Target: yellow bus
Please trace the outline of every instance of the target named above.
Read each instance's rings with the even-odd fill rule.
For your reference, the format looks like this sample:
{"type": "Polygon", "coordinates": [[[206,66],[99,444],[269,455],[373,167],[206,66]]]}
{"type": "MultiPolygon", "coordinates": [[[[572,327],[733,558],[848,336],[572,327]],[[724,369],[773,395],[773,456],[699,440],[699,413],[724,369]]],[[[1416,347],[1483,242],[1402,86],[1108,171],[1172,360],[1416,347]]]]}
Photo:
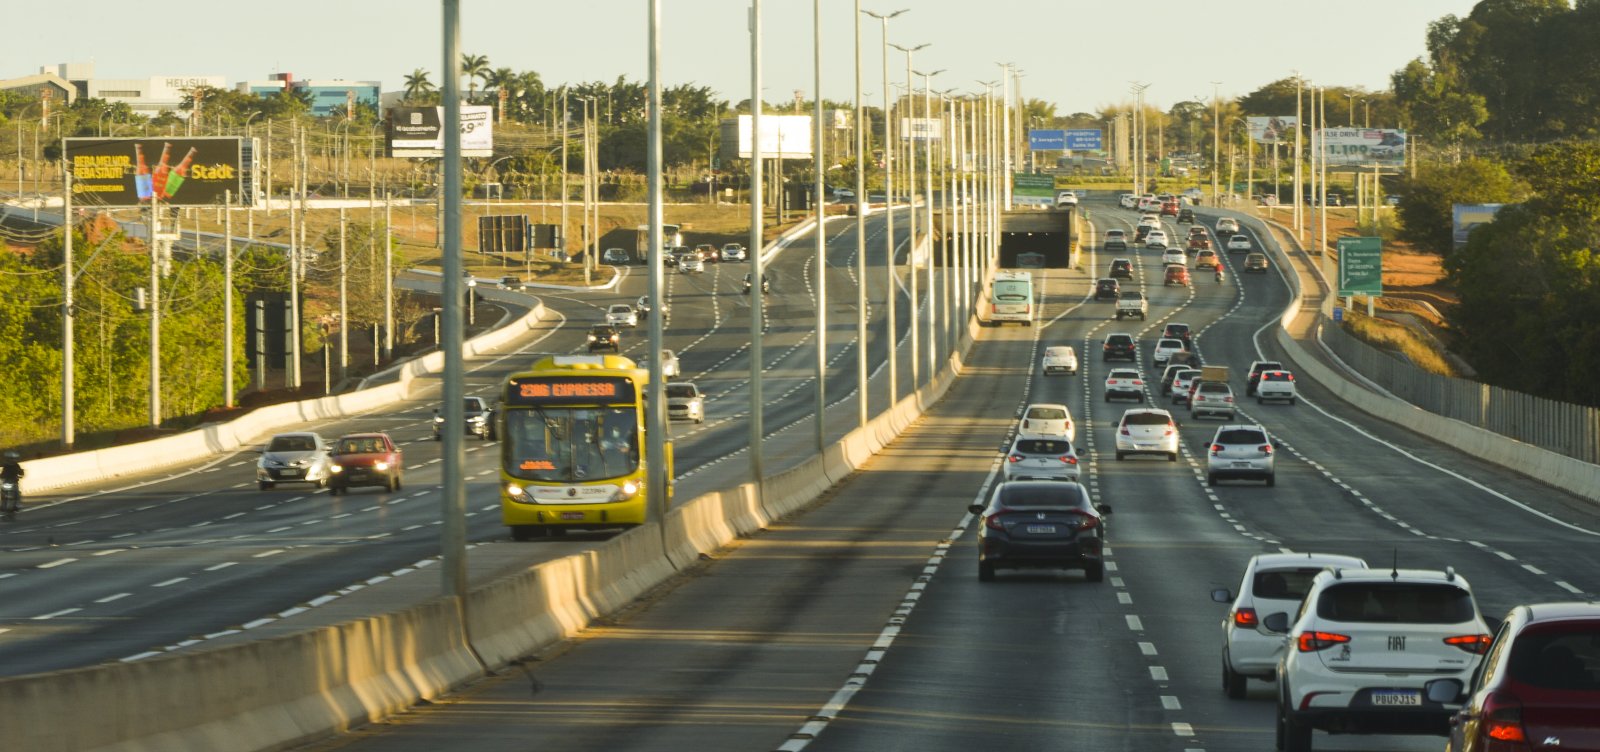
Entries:
{"type": "MultiPolygon", "coordinates": [[[[644,406],[649,373],[620,355],[543,356],[528,370],[511,375],[505,384],[500,409],[502,518],[517,541],[563,534],[570,529],[610,529],[631,527],[647,521],[647,444],[644,406]]],[[[672,472],[670,442],[665,457],[668,479],[672,472]]]]}

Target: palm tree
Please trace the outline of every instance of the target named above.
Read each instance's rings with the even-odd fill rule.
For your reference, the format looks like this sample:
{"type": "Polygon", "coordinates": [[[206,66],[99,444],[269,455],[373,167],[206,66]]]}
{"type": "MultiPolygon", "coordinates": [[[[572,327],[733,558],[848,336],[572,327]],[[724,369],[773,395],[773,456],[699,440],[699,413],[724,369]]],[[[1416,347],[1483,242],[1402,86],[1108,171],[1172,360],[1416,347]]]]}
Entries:
{"type": "Polygon", "coordinates": [[[426,70],[419,68],[405,76],[405,97],[408,102],[414,101],[420,95],[433,91],[436,87],[428,80],[429,74],[426,70]]]}
{"type": "Polygon", "coordinates": [[[505,109],[509,98],[520,94],[519,88],[520,80],[517,74],[509,67],[503,67],[487,72],[484,77],[486,92],[491,89],[495,90],[498,96],[497,121],[503,123],[505,118],[505,109]]]}
{"type": "Polygon", "coordinates": [[[477,80],[483,77],[490,71],[488,57],[481,55],[462,54],[461,74],[467,78],[469,83],[469,91],[468,102],[473,101],[476,89],[477,80]]]}

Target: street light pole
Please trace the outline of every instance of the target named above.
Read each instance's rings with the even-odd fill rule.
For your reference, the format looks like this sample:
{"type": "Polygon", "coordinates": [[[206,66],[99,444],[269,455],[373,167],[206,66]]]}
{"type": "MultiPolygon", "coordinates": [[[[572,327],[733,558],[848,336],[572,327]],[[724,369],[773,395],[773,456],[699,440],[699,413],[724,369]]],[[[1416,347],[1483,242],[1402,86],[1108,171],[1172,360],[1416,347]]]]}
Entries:
{"type": "Polygon", "coordinates": [[[444,140],[441,243],[443,252],[442,307],[442,347],[444,354],[442,394],[444,425],[452,429],[443,431],[441,571],[443,593],[465,608],[467,585],[465,553],[465,516],[464,433],[459,429],[464,419],[463,304],[462,255],[462,171],[460,130],[461,108],[460,96],[461,58],[459,51],[459,26],[460,0],[443,0],[443,79],[444,121],[442,125],[444,140]]]}
{"type": "MultiPolygon", "coordinates": [[[[63,295],[62,322],[63,330],[62,351],[63,355],[62,386],[63,393],[62,444],[64,449],[71,450],[75,442],[75,375],[74,288],[75,284],[74,265],[74,230],[72,196],[72,174],[64,157],[62,161],[64,212],[64,242],[63,295]]],[[[225,358],[232,352],[225,349],[225,358]]]]}
{"type": "Polygon", "coordinates": [[[826,406],[825,381],[826,372],[827,298],[826,291],[827,267],[825,227],[824,178],[825,161],[823,151],[822,122],[822,27],[821,0],[813,0],[813,55],[814,59],[813,128],[814,175],[813,200],[816,217],[816,227],[814,231],[817,275],[815,335],[816,339],[814,436],[816,448],[819,453],[824,449],[825,428],[824,413],[826,406]]]}
{"type": "Polygon", "coordinates": [[[764,359],[762,345],[762,324],[765,301],[762,258],[764,213],[762,191],[763,173],[761,139],[762,101],[761,36],[761,0],[752,0],[749,17],[751,80],[751,151],[750,254],[751,272],[749,328],[751,360],[749,437],[751,480],[754,484],[758,503],[762,495],[764,476],[762,442],[764,437],[763,422],[762,368],[764,359]]]}
{"type": "Polygon", "coordinates": [[[869,417],[867,311],[868,305],[866,263],[866,194],[865,174],[867,161],[865,140],[866,122],[862,97],[862,79],[863,71],[861,50],[862,12],[860,0],[855,0],[854,33],[855,37],[854,126],[855,149],[856,263],[857,302],[856,307],[857,394],[858,427],[865,427],[869,417]]]}
{"type": "Polygon", "coordinates": [[[910,113],[905,130],[907,162],[906,166],[908,205],[909,330],[909,360],[912,392],[916,390],[920,383],[919,297],[917,267],[917,216],[916,197],[917,177],[915,143],[917,124],[915,120],[915,96],[912,65],[913,53],[930,45],[925,43],[908,48],[897,45],[890,45],[906,55],[906,110],[910,113]]]}
{"type": "Polygon", "coordinates": [[[1212,206],[1221,206],[1220,196],[1218,189],[1220,126],[1220,102],[1218,92],[1219,82],[1213,81],[1213,88],[1213,144],[1212,175],[1212,206]]]}
{"type": "Polygon", "coordinates": [[[944,69],[921,73],[924,82],[922,120],[925,151],[923,163],[924,167],[925,223],[929,240],[926,279],[928,306],[927,317],[927,374],[930,384],[937,372],[937,342],[939,301],[935,284],[933,245],[933,189],[932,166],[934,156],[932,128],[937,121],[932,117],[931,96],[931,77],[943,73],[944,69]]]}
{"type": "Polygon", "coordinates": [[[889,407],[893,407],[898,401],[896,297],[895,287],[896,283],[895,258],[893,159],[894,144],[891,138],[890,91],[888,76],[888,58],[887,25],[889,20],[906,12],[904,8],[888,14],[880,14],[870,11],[863,11],[868,15],[880,20],[882,35],[881,43],[883,112],[883,136],[882,145],[885,163],[886,220],[886,284],[887,356],[886,360],[889,407]]]}
{"type": "MultiPolygon", "coordinates": [[[[663,541],[666,535],[664,524],[669,502],[668,488],[671,480],[666,461],[666,414],[662,350],[664,332],[663,315],[649,316],[650,375],[646,424],[649,463],[646,492],[649,516],[660,526],[663,541]]],[[[648,210],[649,222],[647,243],[652,247],[660,247],[663,231],[662,136],[660,56],[660,0],[647,0],[649,9],[649,117],[647,141],[648,210]]],[[[664,309],[662,253],[654,253],[647,256],[649,264],[649,300],[655,304],[658,312],[664,309]]]]}

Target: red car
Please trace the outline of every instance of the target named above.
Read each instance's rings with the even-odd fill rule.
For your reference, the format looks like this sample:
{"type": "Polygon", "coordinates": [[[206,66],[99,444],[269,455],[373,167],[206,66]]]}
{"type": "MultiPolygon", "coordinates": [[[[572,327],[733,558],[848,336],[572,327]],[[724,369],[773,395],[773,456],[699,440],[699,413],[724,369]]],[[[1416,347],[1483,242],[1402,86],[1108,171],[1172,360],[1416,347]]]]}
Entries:
{"type": "Polygon", "coordinates": [[[1164,285],[1170,285],[1174,284],[1181,285],[1186,287],[1190,285],[1190,275],[1187,267],[1177,264],[1171,264],[1166,267],[1164,281],[1164,285]]]}
{"type": "Polygon", "coordinates": [[[1485,663],[1474,675],[1474,686],[1468,688],[1464,708],[1450,720],[1448,749],[1454,752],[1530,752],[1535,749],[1566,750],[1600,750],[1600,621],[1600,604],[1571,602],[1517,606],[1511,610],[1486,653],[1485,663]]]}
{"type": "Polygon", "coordinates": [[[391,492],[399,490],[402,486],[403,462],[402,453],[389,436],[383,433],[359,433],[343,436],[334,443],[330,461],[329,493],[335,495],[346,493],[351,487],[380,486],[391,492]]]}

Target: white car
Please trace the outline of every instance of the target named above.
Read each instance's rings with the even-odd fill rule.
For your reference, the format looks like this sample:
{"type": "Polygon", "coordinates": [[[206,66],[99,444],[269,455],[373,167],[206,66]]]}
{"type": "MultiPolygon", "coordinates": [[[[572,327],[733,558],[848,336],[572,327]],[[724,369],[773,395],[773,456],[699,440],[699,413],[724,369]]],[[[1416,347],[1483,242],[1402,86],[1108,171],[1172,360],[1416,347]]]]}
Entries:
{"type": "Polygon", "coordinates": [[[680,273],[700,273],[704,271],[704,263],[698,255],[692,254],[680,256],[678,264],[678,269],[680,273]]]}
{"type": "Polygon", "coordinates": [[[1164,250],[1162,258],[1162,264],[1174,264],[1187,266],[1187,258],[1186,253],[1182,248],[1176,247],[1164,250]]]}
{"type": "MultiPolygon", "coordinates": [[[[735,243],[724,244],[721,250],[721,260],[725,262],[745,261],[747,256],[745,248],[741,244],[735,243]]],[[[851,199],[855,195],[851,193],[851,199]]]]}
{"type": "Polygon", "coordinates": [[[1070,375],[1075,375],[1078,371],[1078,360],[1075,350],[1072,346],[1051,346],[1045,348],[1042,358],[1042,367],[1044,375],[1049,375],[1055,372],[1064,372],[1070,375]]]}
{"type": "Polygon", "coordinates": [[[638,327],[638,314],[631,305],[624,303],[610,305],[605,315],[605,323],[615,327],[638,327]]]}
{"type": "Polygon", "coordinates": [[[1080,203],[1077,195],[1071,191],[1063,191],[1056,199],[1056,207],[1069,206],[1076,206],[1080,203]]]}
{"type": "Polygon", "coordinates": [[[1166,249],[1168,242],[1167,234],[1162,230],[1154,229],[1147,233],[1144,246],[1148,249],[1166,249]]]}
{"type": "MultiPolygon", "coordinates": [[[[663,348],[661,359],[662,377],[668,379],[678,377],[680,373],[680,366],[678,357],[673,350],[663,348]]],[[[647,355],[636,360],[636,367],[648,370],[650,366],[650,360],[647,355]]]]}
{"type": "Polygon", "coordinates": [[[1253,250],[1253,246],[1248,236],[1241,234],[1233,234],[1227,242],[1226,247],[1229,252],[1248,252],[1253,250]]]}
{"type": "Polygon", "coordinates": [[[1175,338],[1163,338],[1158,340],[1152,353],[1152,361],[1154,365],[1159,366],[1166,364],[1172,355],[1179,352],[1185,352],[1187,349],[1182,340],[1175,338]]]}
{"type": "Polygon", "coordinates": [[[282,483],[308,483],[319,488],[326,488],[330,475],[330,445],[318,434],[310,432],[281,433],[272,437],[262,451],[258,460],[256,472],[259,490],[269,490],[282,483]]]}
{"type": "Polygon", "coordinates": [[[1262,426],[1250,424],[1236,424],[1220,426],[1207,447],[1206,457],[1207,461],[1206,472],[1207,484],[1214,487],[1220,479],[1241,479],[1264,480],[1267,486],[1275,486],[1274,442],[1262,426]]]}
{"type": "Polygon", "coordinates": [[[1074,482],[1079,480],[1080,474],[1079,459],[1070,441],[1059,437],[1042,438],[1018,437],[1013,442],[1007,453],[1006,461],[1003,465],[1003,478],[1006,482],[1021,480],[1056,480],[1074,482]]]}
{"type": "Polygon", "coordinates": [[[1136,408],[1125,411],[1118,425],[1116,436],[1116,458],[1120,461],[1130,455],[1141,454],[1156,454],[1165,455],[1169,462],[1176,462],[1179,452],[1177,427],[1170,413],[1160,408],[1136,408]]]}
{"type": "Polygon", "coordinates": [[[1343,555],[1312,553],[1275,553],[1255,555],[1247,563],[1237,596],[1225,589],[1213,590],[1212,599],[1220,603],[1231,603],[1229,614],[1222,620],[1222,682],[1226,696],[1233,699],[1245,699],[1249,677],[1270,681],[1275,678],[1276,667],[1284,646],[1283,635],[1266,630],[1261,621],[1273,613],[1297,614],[1315,576],[1325,568],[1365,569],[1367,565],[1362,559],[1343,555]]]}
{"type": "Polygon", "coordinates": [[[1226,232],[1230,234],[1239,232],[1240,228],[1237,220],[1231,217],[1221,217],[1216,224],[1216,230],[1219,236],[1226,232]]]}
{"type": "Polygon", "coordinates": [[[668,420],[690,420],[696,423],[703,423],[705,419],[704,398],[695,384],[688,382],[668,382],[664,387],[668,416],[668,420]]]}
{"type": "Polygon", "coordinates": [[[1255,388],[1255,393],[1258,403],[1263,403],[1267,400],[1285,400],[1292,405],[1296,403],[1297,397],[1297,389],[1294,376],[1291,372],[1284,370],[1270,370],[1262,372],[1255,388]]]}
{"type": "MultiPolygon", "coordinates": [[[[1385,733],[1441,734],[1461,707],[1460,697],[1491,644],[1491,636],[1466,580],[1451,569],[1443,571],[1380,567],[1376,569],[1328,569],[1316,575],[1296,617],[1270,615],[1262,621],[1269,630],[1287,633],[1278,668],[1278,747],[1285,752],[1310,752],[1314,728],[1352,734],[1385,733]]],[[[1547,742],[1538,749],[1557,749],[1547,742]]]]}
{"type": "Polygon", "coordinates": [[[1188,399],[1193,382],[1201,377],[1203,371],[1196,369],[1181,371],[1174,376],[1171,394],[1173,404],[1185,403],[1188,399]]]}
{"type": "Polygon", "coordinates": [[[1119,194],[1119,203],[1122,208],[1127,208],[1131,209],[1136,207],[1138,197],[1131,193],[1119,194]]]}
{"type": "Polygon", "coordinates": [[[1138,221],[1137,226],[1142,227],[1148,227],[1154,229],[1160,229],[1160,222],[1159,215],[1153,214],[1146,214],[1141,216],[1140,220],[1138,221]]]}
{"type": "Polygon", "coordinates": [[[1109,403],[1113,398],[1131,398],[1144,402],[1144,384],[1140,370],[1129,368],[1117,368],[1111,370],[1108,374],[1104,384],[1104,400],[1109,403]]]}
{"type": "Polygon", "coordinates": [[[1066,404],[1044,403],[1029,404],[1023,414],[1017,433],[1018,437],[1046,438],[1061,437],[1071,441],[1075,441],[1075,424],[1066,404]]]}
{"type": "Polygon", "coordinates": [[[1204,414],[1220,414],[1227,420],[1233,420],[1235,416],[1235,401],[1233,392],[1228,384],[1219,381],[1203,382],[1196,386],[1189,398],[1191,418],[1197,418],[1204,414]]]}

